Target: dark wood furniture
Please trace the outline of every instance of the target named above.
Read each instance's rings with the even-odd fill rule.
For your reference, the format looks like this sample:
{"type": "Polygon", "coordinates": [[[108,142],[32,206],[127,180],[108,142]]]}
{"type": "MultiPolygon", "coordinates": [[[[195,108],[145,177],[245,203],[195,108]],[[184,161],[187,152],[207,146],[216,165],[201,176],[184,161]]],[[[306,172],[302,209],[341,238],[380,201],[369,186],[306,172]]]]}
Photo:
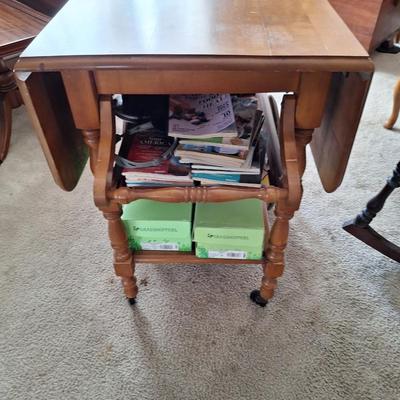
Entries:
{"type": "MultiPolygon", "coordinates": [[[[400,247],[389,241],[373,229],[370,225],[379,212],[383,209],[385,203],[388,198],[395,189],[400,187],[400,161],[393,172],[392,176],[388,179],[386,184],[381,191],[368,202],[365,209],[352,220],[348,221],[343,225],[343,229],[379,252],[400,263],[400,247]]],[[[393,100],[393,107],[391,115],[385,125],[385,129],[392,129],[398,119],[400,108],[400,79],[395,86],[393,100]]]]}
{"type": "Polygon", "coordinates": [[[252,300],[263,306],[272,297],[284,268],[284,251],[287,243],[289,222],[300,205],[302,194],[301,180],[305,167],[305,147],[310,143],[323,185],[327,191],[333,191],[341,184],[373,71],[373,64],[365,51],[326,0],[303,0],[294,7],[292,0],[271,0],[263,2],[249,2],[245,0],[192,0],[182,7],[179,0],[148,2],[131,0],[128,8],[125,0],[105,0],[99,8],[94,1],[70,0],[22,55],[16,66],[18,83],[55,180],[64,190],[74,190],[89,155],[94,178],[94,201],[108,222],[111,245],[114,250],[114,266],[116,274],[121,277],[126,296],[133,303],[138,291],[134,274],[136,263],[222,263],[231,264],[244,261],[198,259],[191,253],[186,254],[150,251],[134,253],[130,251],[121,219],[121,205],[139,199],[151,199],[168,202],[228,201],[237,199],[256,198],[275,204],[275,220],[266,240],[265,258],[260,260],[264,272],[260,290],[252,293],[252,300]],[[111,94],[229,93],[272,92],[294,92],[284,97],[281,112],[279,130],[284,176],[280,187],[273,186],[257,189],[226,187],[153,188],[134,188],[118,187],[113,177],[115,123],[111,94]]]}
{"type": "Polygon", "coordinates": [[[352,220],[348,221],[343,225],[343,229],[371,247],[390,258],[400,263],[400,247],[389,241],[373,229],[370,225],[379,212],[383,209],[385,203],[388,198],[395,189],[400,187],[400,161],[396,167],[391,178],[388,179],[386,184],[378,194],[368,201],[365,209],[352,220]]]}
{"type": "Polygon", "coordinates": [[[22,51],[47,23],[50,18],[14,0],[0,0],[0,163],[4,160],[7,154],[11,135],[11,110],[21,105],[21,100],[12,72],[14,65],[22,51]]]}
{"type": "Polygon", "coordinates": [[[59,10],[67,1],[68,0],[19,0],[19,2],[24,4],[48,16],[53,17],[59,10]]]}
{"type": "Polygon", "coordinates": [[[386,40],[391,39],[400,28],[400,2],[397,0],[329,0],[332,5],[362,44],[367,51],[371,53],[386,40]]]}

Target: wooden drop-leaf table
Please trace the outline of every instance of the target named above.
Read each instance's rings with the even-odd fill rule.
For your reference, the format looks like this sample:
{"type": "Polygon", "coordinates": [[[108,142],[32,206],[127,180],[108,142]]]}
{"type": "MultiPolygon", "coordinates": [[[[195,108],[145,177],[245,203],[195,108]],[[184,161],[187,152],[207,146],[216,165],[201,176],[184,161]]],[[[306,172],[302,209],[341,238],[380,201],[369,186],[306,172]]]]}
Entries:
{"type": "Polygon", "coordinates": [[[7,155],[10,142],[12,127],[12,109],[19,107],[22,103],[12,71],[17,60],[20,54],[27,46],[31,41],[46,24],[50,20],[47,16],[15,0],[0,0],[0,164],[4,161],[7,155]]]}
{"type": "Polygon", "coordinates": [[[245,0],[193,0],[183,3],[178,0],[162,0],[147,2],[140,0],[103,0],[100,6],[96,0],[70,0],[24,52],[16,66],[18,83],[56,183],[64,190],[74,190],[89,155],[94,179],[94,201],[108,222],[111,245],[114,251],[114,266],[116,274],[121,277],[126,297],[133,303],[138,291],[134,274],[136,263],[219,263],[234,264],[235,260],[201,260],[189,254],[150,251],[131,253],[121,219],[121,205],[139,199],[150,199],[167,202],[218,202],[249,198],[257,198],[275,205],[275,220],[266,241],[265,258],[259,262],[264,267],[260,290],[253,291],[251,299],[263,307],[273,295],[284,268],[284,251],[287,244],[289,221],[300,205],[302,194],[301,178],[305,168],[305,147],[310,142],[323,187],[329,192],[334,191],[341,183],[358,126],[373,70],[373,64],[365,51],[326,0],[298,0],[294,8],[292,0],[249,1],[245,0]],[[282,186],[257,189],[226,187],[148,188],[117,187],[113,174],[115,135],[115,119],[112,106],[112,94],[140,94],[249,93],[284,92],[279,128],[283,174],[282,186]]]}

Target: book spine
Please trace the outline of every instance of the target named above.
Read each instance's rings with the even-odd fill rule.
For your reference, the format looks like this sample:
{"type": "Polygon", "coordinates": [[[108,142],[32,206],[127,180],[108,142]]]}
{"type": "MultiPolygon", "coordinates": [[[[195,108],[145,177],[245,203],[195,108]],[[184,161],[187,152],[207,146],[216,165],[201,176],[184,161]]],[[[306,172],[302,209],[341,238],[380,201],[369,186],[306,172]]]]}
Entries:
{"type": "Polygon", "coordinates": [[[260,177],[259,175],[255,175],[225,174],[201,174],[193,173],[191,177],[195,180],[207,179],[217,181],[226,182],[249,183],[259,184],[260,182],[260,177]]]}

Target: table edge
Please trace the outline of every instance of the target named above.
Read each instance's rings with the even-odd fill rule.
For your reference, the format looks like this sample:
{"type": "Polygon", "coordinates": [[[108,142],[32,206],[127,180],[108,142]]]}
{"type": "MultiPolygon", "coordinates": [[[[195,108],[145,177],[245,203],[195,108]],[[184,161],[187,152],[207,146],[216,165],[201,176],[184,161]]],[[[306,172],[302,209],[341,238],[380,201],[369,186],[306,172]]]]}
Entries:
{"type": "Polygon", "coordinates": [[[146,56],[114,55],[112,56],[65,56],[43,57],[21,57],[15,67],[15,71],[24,72],[51,72],[65,70],[139,69],[153,70],[196,70],[200,69],[217,70],[253,70],[313,72],[317,71],[338,72],[374,72],[374,64],[370,57],[336,57],[332,56],[310,57],[292,57],[236,56],[146,56]]]}

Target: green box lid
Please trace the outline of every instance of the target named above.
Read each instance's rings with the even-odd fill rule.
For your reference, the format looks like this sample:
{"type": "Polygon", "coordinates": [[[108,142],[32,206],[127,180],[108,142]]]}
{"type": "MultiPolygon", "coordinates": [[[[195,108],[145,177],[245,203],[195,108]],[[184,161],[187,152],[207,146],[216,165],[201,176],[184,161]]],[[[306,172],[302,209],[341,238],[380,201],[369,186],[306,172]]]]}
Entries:
{"type": "Polygon", "coordinates": [[[194,241],[199,242],[205,242],[238,244],[258,246],[263,243],[264,237],[264,228],[263,205],[262,201],[254,199],[236,201],[220,203],[202,203],[196,204],[195,218],[194,223],[194,241]]]}
{"type": "Polygon", "coordinates": [[[122,219],[127,229],[128,233],[131,237],[152,237],[156,238],[171,237],[185,237],[191,234],[192,207],[192,203],[166,203],[142,199],[123,206],[123,212],[122,219]]]}

